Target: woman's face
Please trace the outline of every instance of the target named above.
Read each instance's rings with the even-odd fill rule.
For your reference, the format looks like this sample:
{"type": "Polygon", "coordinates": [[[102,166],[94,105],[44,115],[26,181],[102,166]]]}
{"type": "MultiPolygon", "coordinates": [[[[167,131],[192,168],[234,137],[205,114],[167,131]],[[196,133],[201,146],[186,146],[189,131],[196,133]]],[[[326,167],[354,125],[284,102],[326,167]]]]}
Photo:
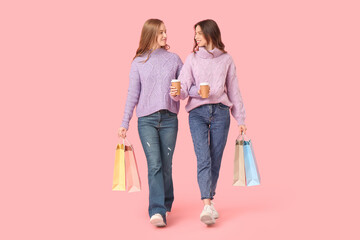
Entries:
{"type": "Polygon", "coordinates": [[[200,25],[196,26],[195,31],[195,39],[199,47],[203,47],[207,45],[207,42],[202,31],[200,26],[198,26],[200,25]]]}
{"type": "Polygon", "coordinates": [[[159,45],[159,47],[163,47],[166,46],[167,37],[165,25],[162,23],[160,27],[159,32],[157,38],[157,45],[159,45]]]}

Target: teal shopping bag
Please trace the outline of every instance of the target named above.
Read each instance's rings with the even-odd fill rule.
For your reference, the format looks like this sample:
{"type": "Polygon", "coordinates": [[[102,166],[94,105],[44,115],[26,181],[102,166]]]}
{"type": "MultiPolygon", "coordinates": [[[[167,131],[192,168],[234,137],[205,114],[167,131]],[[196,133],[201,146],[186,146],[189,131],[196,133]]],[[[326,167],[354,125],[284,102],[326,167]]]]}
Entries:
{"type": "Polygon", "coordinates": [[[243,143],[244,161],[245,168],[246,184],[247,186],[251,186],[260,185],[260,175],[258,169],[252,144],[251,140],[246,141],[245,139],[243,143]]]}

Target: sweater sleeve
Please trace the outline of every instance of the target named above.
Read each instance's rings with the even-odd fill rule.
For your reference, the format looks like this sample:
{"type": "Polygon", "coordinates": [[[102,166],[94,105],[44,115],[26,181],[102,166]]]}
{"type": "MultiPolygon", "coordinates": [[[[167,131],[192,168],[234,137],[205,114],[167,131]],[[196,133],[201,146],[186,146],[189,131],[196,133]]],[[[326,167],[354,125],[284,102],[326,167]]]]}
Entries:
{"type": "Polygon", "coordinates": [[[229,99],[232,103],[233,105],[231,109],[231,112],[233,116],[236,120],[239,126],[245,124],[245,119],[246,117],[244,105],[241,94],[239,88],[238,81],[236,73],[236,67],[233,60],[231,59],[227,74],[226,81],[227,94],[229,99]]]}
{"type": "Polygon", "coordinates": [[[181,70],[183,66],[183,62],[182,61],[178,55],[176,55],[177,59],[176,63],[177,61],[177,66],[176,79],[179,77],[181,70]]]}
{"type": "Polygon", "coordinates": [[[196,85],[192,85],[189,90],[189,96],[193,98],[201,98],[201,97],[198,93],[199,89],[196,85]]]}
{"type": "MultiPolygon", "coordinates": [[[[176,55],[177,59],[177,67],[176,78],[177,80],[179,76],[183,67],[183,63],[179,56],[176,55]]],[[[169,94],[172,100],[173,99],[174,101],[178,101],[180,100],[180,96],[179,95],[175,96],[171,96],[170,92],[169,94]]]]}
{"type": "Polygon", "coordinates": [[[189,95],[190,87],[191,89],[192,85],[195,85],[195,82],[192,71],[192,62],[193,54],[190,54],[187,58],[184,64],[178,79],[181,81],[181,90],[180,97],[182,100],[186,99],[189,95]]]}
{"type": "Polygon", "coordinates": [[[133,115],[133,112],[135,107],[138,103],[141,90],[141,83],[138,68],[135,62],[133,61],[131,65],[131,67],[129,77],[129,85],[126,103],[123,118],[122,124],[121,126],[127,129],[129,128],[129,123],[133,115]]]}

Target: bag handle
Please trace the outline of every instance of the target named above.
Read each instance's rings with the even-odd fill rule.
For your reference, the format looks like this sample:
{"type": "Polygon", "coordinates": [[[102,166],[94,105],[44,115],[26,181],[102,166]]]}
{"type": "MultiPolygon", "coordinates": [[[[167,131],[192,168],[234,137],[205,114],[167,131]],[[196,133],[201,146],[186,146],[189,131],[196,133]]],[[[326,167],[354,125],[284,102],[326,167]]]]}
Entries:
{"type": "Polygon", "coordinates": [[[125,146],[125,140],[127,142],[130,147],[131,145],[131,144],[127,138],[125,138],[127,137],[123,138],[123,143],[125,146]]]}
{"type": "Polygon", "coordinates": [[[245,141],[245,139],[249,139],[243,131],[241,135],[240,133],[237,138],[237,140],[241,140],[245,141]]]}
{"type": "Polygon", "coordinates": [[[129,140],[125,137],[125,139],[124,137],[122,142],[125,148],[126,144],[125,146],[125,140],[128,144],[128,145],[132,150],[133,151],[134,150],[132,146],[132,145],[129,140]]]}

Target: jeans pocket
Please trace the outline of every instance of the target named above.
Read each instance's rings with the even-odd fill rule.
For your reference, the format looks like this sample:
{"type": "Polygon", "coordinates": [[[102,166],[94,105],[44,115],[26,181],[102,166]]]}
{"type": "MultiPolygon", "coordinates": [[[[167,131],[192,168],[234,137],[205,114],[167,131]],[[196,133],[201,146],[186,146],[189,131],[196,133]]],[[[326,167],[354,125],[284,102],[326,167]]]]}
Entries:
{"type": "Polygon", "coordinates": [[[138,124],[148,123],[152,122],[156,122],[158,118],[158,112],[156,112],[142,117],[138,117],[138,124]]]}
{"type": "Polygon", "coordinates": [[[219,103],[218,106],[220,109],[225,110],[229,110],[230,108],[230,107],[225,105],[221,103],[219,103]]]}
{"type": "Polygon", "coordinates": [[[168,111],[168,115],[171,117],[177,117],[177,114],[172,112],[168,111]]]}

